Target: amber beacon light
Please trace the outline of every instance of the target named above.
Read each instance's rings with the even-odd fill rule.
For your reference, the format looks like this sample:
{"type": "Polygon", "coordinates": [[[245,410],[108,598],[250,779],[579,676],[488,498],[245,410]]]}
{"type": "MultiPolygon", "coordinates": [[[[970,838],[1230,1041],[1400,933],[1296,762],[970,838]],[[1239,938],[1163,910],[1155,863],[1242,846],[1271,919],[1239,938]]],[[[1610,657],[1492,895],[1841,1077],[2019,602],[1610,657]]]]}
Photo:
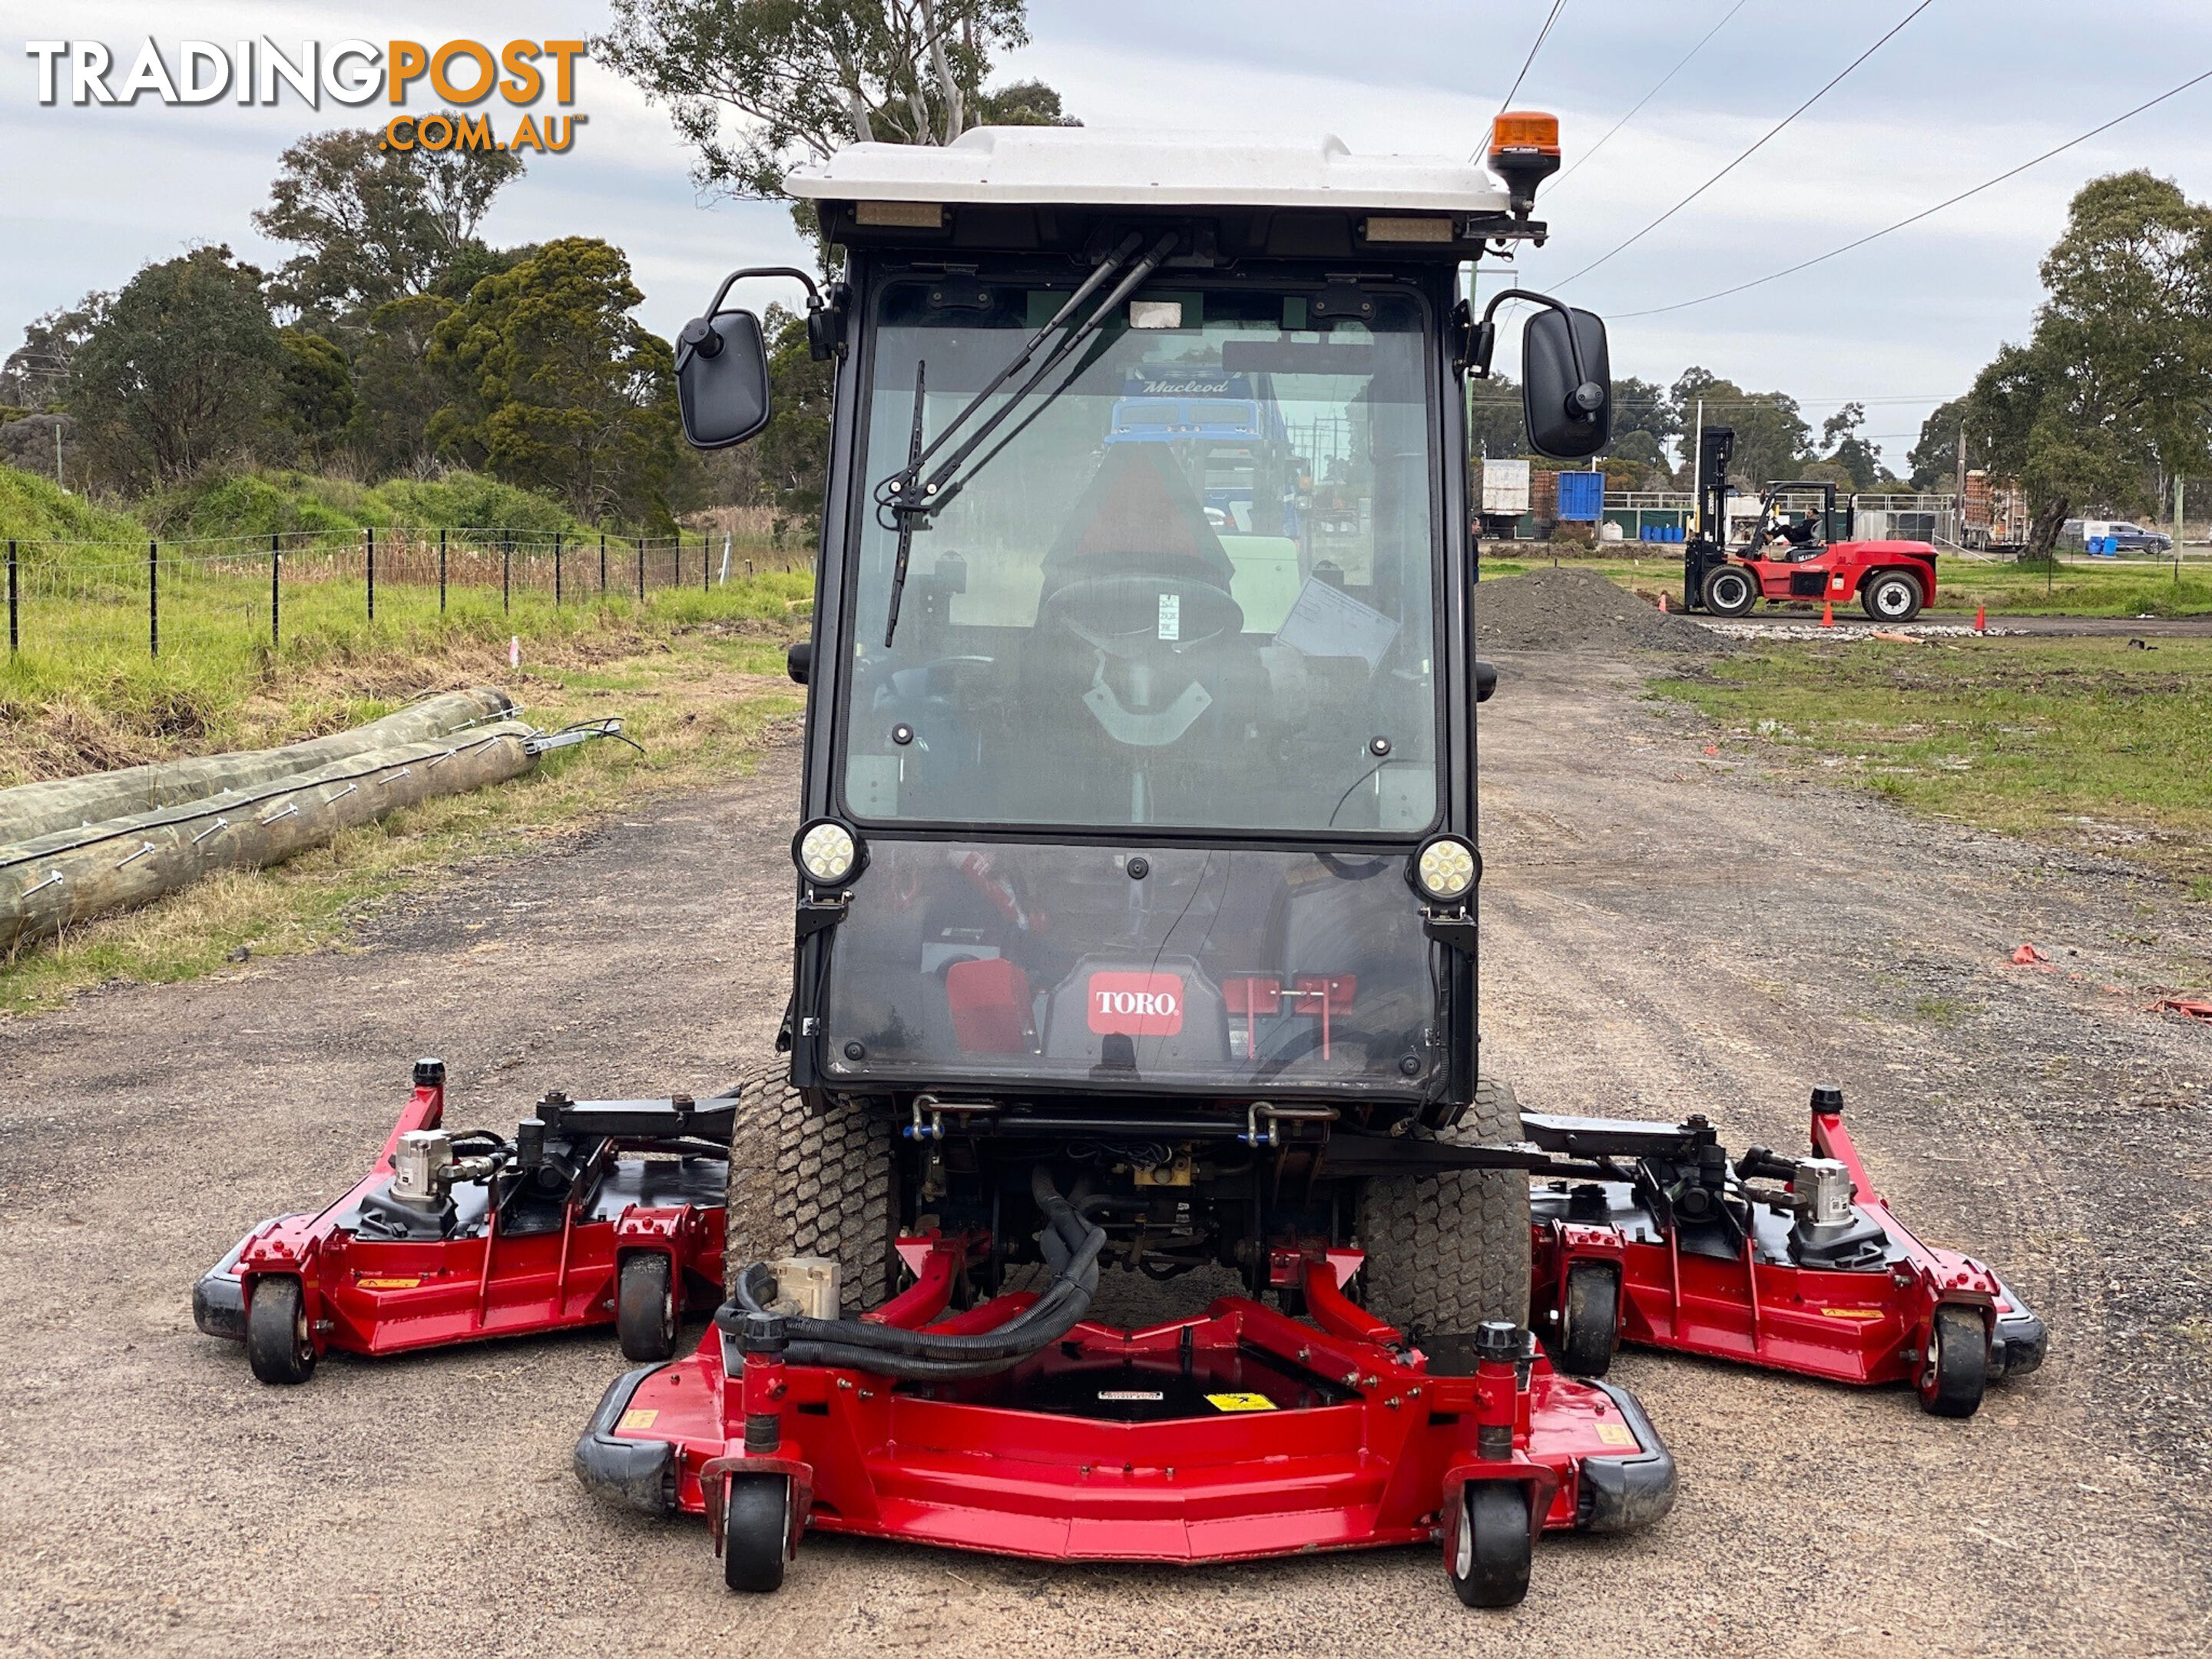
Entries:
{"type": "Polygon", "coordinates": [[[1555,115],[1534,112],[1505,112],[1494,118],[1487,160],[1491,169],[1508,185],[1515,214],[1524,216],[1532,210],[1537,185],[1560,168],[1559,121],[1555,115]]]}

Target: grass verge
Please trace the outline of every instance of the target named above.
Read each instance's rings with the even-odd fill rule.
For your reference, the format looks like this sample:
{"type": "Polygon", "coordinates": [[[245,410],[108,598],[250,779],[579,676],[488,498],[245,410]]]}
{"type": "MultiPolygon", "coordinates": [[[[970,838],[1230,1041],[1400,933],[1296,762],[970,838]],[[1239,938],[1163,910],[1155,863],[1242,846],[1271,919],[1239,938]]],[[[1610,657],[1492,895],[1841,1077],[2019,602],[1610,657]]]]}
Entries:
{"type": "MultiPolygon", "coordinates": [[[[472,684],[503,684],[536,725],[550,729],[584,718],[618,714],[646,754],[605,739],[546,757],[533,772],[505,786],[433,801],[344,834],[331,845],[269,870],[228,872],[139,911],[98,919],[0,963],[0,1012],[51,1008],[76,992],[112,981],[178,981],[218,970],[241,953],[288,955],[337,941],[357,917],[399,890],[431,883],[457,863],[520,852],[646,797],[708,786],[752,769],[769,723],[801,713],[804,696],[784,675],[783,645],[804,628],[803,613],[772,596],[775,617],[684,617],[667,605],[648,624],[610,616],[597,625],[537,639],[520,671],[509,672],[501,645],[475,638],[415,641],[411,653],[344,653],[232,690],[217,724],[228,734],[276,742],[388,710],[417,690],[472,684]]],[[[206,751],[232,744],[171,739],[179,751],[206,751]]]]}
{"type": "Polygon", "coordinates": [[[1920,645],[1778,646],[1740,653],[1652,685],[1656,693],[1698,706],[1751,755],[1857,784],[1908,809],[2055,844],[2123,855],[2177,881],[2201,902],[2212,896],[2212,641],[2168,639],[2145,651],[2122,639],[1972,640],[1920,645]]]}

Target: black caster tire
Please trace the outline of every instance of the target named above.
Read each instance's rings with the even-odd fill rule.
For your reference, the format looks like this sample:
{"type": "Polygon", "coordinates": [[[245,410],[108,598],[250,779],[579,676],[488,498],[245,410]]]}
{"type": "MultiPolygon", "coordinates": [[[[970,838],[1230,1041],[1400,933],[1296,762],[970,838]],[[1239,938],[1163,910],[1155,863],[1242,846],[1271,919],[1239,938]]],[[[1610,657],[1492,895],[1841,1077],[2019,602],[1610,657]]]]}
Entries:
{"type": "Polygon", "coordinates": [[[307,1382],[314,1371],[317,1358],[307,1316],[303,1285],[299,1277],[275,1274],[254,1279],[246,1315],[246,1350],[252,1373],[265,1385],[295,1385],[307,1382]]]}
{"type": "Polygon", "coordinates": [[[1705,575],[1700,596],[1701,607],[1717,617],[1730,618],[1746,616],[1754,608],[1762,594],[1758,577],[1741,565],[1729,564],[1715,568],[1705,575]]]}
{"type": "Polygon", "coordinates": [[[754,1594],[771,1593],[781,1588],[790,1553],[790,1480],[779,1475],[732,1476],[725,1513],[723,1559],[725,1583],[731,1591],[754,1594]]]}
{"type": "Polygon", "coordinates": [[[1872,577],[1861,591],[1861,605],[1866,615],[1879,624],[1899,625],[1912,621],[1919,613],[1924,602],[1920,585],[1910,576],[1899,571],[1887,571],[1872,577]]]}
{"type": "Polygon", "coordinates": [[[625,1258],[618,1273],[616,1324],[621,1352],[627,1359],[641,1362],[663,1361],[673,1357],[680,1315],[671,1257],[647,1250],[625,1258]]]}
{"type": "Polygon", "coordinates": [[[1616,1351],[1620,1289],[1618,1275],[1604,1267],[1587,1263],[1570,1268],[1562,1315],[1562,1328],[1555,1355],[1558,1370],[1574,1376],[1597,1377],[1606,1375],[1616,1351]]]}
{"type": "Polygon", "coordinates": [[[1446,1541],[1446,1567],[1453,1589],[1463,1604],[1471,1607],[1496,1608],[1518,1606],[1528,1594],[1533,1557],[1533,1539],[1526,1490],[1516,1482],[1487,1481],[1466,1486],[1460,1510],[1446,1541]]]}
{"type": "Polygon", "coordinates": [[[1936,1309],[1928,1351],[1915,1383],[1924,1411],[1941,1417],[1961,1419],[1972,1417],[1982,1403],[1988,1379],[1989,1343],[1987,1328],[1978,1309],[1946,1305],[1936,1309]]]}

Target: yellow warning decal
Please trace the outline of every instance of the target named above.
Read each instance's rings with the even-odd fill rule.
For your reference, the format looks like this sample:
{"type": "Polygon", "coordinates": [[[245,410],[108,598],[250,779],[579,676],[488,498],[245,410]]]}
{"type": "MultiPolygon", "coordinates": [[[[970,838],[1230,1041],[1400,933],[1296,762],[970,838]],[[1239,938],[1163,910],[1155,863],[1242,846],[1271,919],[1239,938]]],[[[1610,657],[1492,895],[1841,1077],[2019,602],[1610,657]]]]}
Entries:
{"type": "Polygon", "coordinates": [[[389,1291],[416,1288],[423,1282],[420,1277],[380,1277],[377,1278],[365,1278],[356,1280],[356,1288],[368,1291],[389,1291]]]}
{"type": "Polygon", "coordinates": [[[1819,1310],[1824,1316],[1860,1321],[1880,1321],[1887,1316],[1884,1310],[1824,1307],[1819,1310]]]}
{"type": "Polygon", "coordinates": [[[1638,1444],[1636,1436],[1626,1425],[1608,1420],[1597,1422],[1595,1431],[1600,1442],[1607,1446],[1632,1448],[1638,1444]]]}
{"type": "Polygon", "coordinates": [[[659,1411],[652,1409],[631,1409],[625,1412],[617,1425],[617,1432],[650,1430],[657,1419],[659,1411]]]}
{"type": "Polygon", "coordinates": [[[1274,1402],[1264,1394],[1245,1392],[1211,1394],[1205,1396],[1210,1404],[1224,1413],[1271,1411],[1276,1409],[1274,1402]]]}

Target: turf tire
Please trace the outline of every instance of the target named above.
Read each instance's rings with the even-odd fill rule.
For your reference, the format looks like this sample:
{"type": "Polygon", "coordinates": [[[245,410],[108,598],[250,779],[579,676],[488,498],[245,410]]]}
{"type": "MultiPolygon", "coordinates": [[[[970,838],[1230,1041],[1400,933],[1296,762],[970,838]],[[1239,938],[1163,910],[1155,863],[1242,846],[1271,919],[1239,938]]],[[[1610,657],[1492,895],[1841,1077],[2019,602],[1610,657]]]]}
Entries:
{"type": "MultiPolygon", "coordinates": [[[[1365,1251],[1365,1306],[1401,1329],[1416,1324],[1428,1333],[1471,1333],[1485,1320],[1527,1323],[1530,1279],[1530,1233],[1527,1179],[1519,1170],[1455,1170],[1429,1176],[1376,1176],[1364,1182],[1357,1208],[1358,1239],[1365,1251]]],[[[1520,1114],[1512,1090],[1502,1079],[1480,1078],[1473,1103],[1457,1126],[1437,1133],[1437,1139],[1455,1143],[1516,1142],[1521,1139],[1520,1114]]]]}
{"type": "Polygon", "coordinates": [[[258,1277],[252,1282],[246,1316],[246,1351],[252,1374],[264,1384],[293,1385],[307,1382],[318,1360],[306,1316],[303,1285],[297,1276],[280,1274],[258,1277]]]}
{"type": "Polygon", "coordinates": [[[671,1258],[657,1251],[638,1251],[623,1259],[617,1279],[617,1332],[622,1354],[633,1362],[661,1362],[673,1357],[681,1316],[671,1258]]]}
{"type": "Polygon", "coordinates": [[[842,1267],[842,1296],[846,1307],[863,1311],[881,1304],[891,1291],[896,1216],[893,1125],[888,1117],[845,1097],[793,1089],[781,1064],[750,1075],[740,1085],[730,1167],[725,1261],[729,1283],[748,1265],[786,1256],[812,1255],[835,1259],[842,1267]]]}

